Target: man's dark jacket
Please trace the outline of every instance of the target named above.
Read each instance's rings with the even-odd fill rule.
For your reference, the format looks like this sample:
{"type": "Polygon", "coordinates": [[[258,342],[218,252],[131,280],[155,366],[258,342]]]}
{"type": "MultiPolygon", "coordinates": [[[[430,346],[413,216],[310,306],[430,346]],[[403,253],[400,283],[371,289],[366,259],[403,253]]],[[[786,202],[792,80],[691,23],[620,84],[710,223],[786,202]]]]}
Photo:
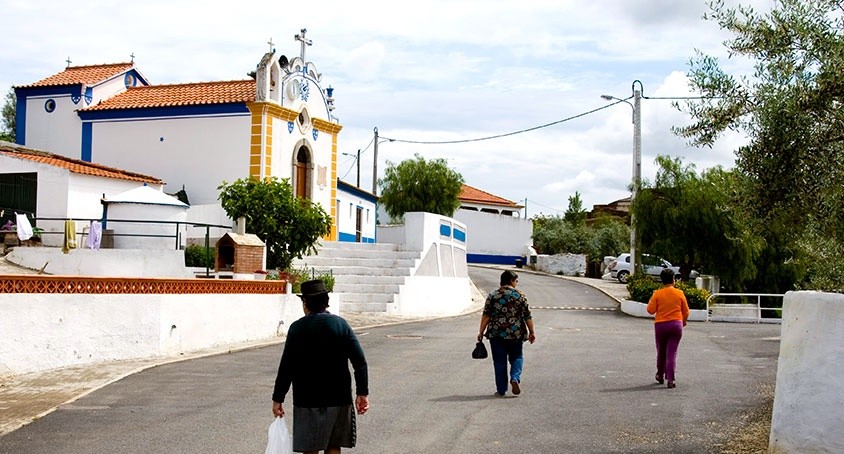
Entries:
{"type": "Polygon", "coordinates": [[[276,402],[283,403],[292,382],[293,388],[293,405],[298,407],[319,408],[350,405],[352,401],[349,361],[354,369],[356,395],[369,395],[367,365],[362,348],[349,324],[342,318],[327,312],[309,314],[296,321],[290,326],[279,366],[272,398],[276,402]]]}

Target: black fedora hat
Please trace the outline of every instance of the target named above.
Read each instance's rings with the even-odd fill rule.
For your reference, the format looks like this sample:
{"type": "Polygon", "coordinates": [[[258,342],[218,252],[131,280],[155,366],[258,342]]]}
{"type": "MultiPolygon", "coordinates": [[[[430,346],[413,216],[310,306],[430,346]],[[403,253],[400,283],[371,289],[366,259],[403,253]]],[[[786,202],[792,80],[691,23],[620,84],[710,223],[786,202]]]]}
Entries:
{"type": "Polygon", "coordinates": [[[326,286],[324,281],[320,279],[303,282],[301,285],[301,292],[298,296],[302,297],[313,296],[328,293],[326,286]]]}

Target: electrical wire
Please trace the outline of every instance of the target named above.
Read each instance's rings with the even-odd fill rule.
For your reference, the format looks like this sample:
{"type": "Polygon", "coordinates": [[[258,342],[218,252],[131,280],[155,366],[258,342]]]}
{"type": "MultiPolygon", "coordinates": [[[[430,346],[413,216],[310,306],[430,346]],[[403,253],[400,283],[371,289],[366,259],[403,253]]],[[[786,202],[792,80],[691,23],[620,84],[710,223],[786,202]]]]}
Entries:
{"type": "Polygon", "coordinates": [[[627,100],[616,100],[618,101],[579,114],[541,125],[525,129],[496,135],[470,139],[443,141],[421,141],[391,138],[383,136],[383,139],[395,142],[414,144],[434,145],[453,144],[476,142],[495,139],[516,135],[545,128],[569,121],[609,108],[627,100]]]}

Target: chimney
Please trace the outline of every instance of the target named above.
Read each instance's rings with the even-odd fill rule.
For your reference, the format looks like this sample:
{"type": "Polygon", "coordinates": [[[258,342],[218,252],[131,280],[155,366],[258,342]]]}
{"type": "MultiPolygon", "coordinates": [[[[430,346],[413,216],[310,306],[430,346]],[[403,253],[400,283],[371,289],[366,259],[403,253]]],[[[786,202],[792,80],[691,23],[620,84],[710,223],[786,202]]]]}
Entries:
{"type": "Polygon", "coordinates": [[[238,218],[235,224],[234,233],[241,235],[244,235],[246,232],[246,221],[245,217],[241,217],[239,218],[238,218]]]}

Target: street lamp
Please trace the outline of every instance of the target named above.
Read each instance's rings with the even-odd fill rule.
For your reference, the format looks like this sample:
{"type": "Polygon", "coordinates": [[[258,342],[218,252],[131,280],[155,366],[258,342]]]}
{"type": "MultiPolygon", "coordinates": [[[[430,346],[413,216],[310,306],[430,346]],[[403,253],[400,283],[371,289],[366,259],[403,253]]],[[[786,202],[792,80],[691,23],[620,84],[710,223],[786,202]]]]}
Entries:
{"type": "Polygon", "coordinates": [[[342,153],[342,155],[354,157],[355,159],[357,170],[357,174],[356,185],[359,189],[360,187],[360,154],[361,150],[359,149],[358,148],[356,155],[349,153],[342,153]]]}
{"type": "Polygon", "coordinates": [[[387,138],[388,139],[379,140],[378,128],[376,127],[374,128],[373,155],[373,173],[372,194],[377,196],[377,174],[378,152],[378,147],[379,143],[388,142],[392,142],[395,140],[387,138]]]}
{"type": "MultiPolygon", "coordinates": [[[[643,88],[642,83],[638,80],[634,80],[632,84],[632,97],[634,102],[632,104],[627,100],[631,98],[622,99],[608,95],[601,95],[601,98],[608,100],[615,100],[619,102],[623,102],[631,106],[633,110],[632,120],[634,128],[633,160],[632,183],[631,206],[637,194],[641,179],[641,103],[643,88]]],[[[636,229],[635,218],[631,209],[630,250],[630,267],[634,274],[637,266],[638,238],[636,229]]]]}

